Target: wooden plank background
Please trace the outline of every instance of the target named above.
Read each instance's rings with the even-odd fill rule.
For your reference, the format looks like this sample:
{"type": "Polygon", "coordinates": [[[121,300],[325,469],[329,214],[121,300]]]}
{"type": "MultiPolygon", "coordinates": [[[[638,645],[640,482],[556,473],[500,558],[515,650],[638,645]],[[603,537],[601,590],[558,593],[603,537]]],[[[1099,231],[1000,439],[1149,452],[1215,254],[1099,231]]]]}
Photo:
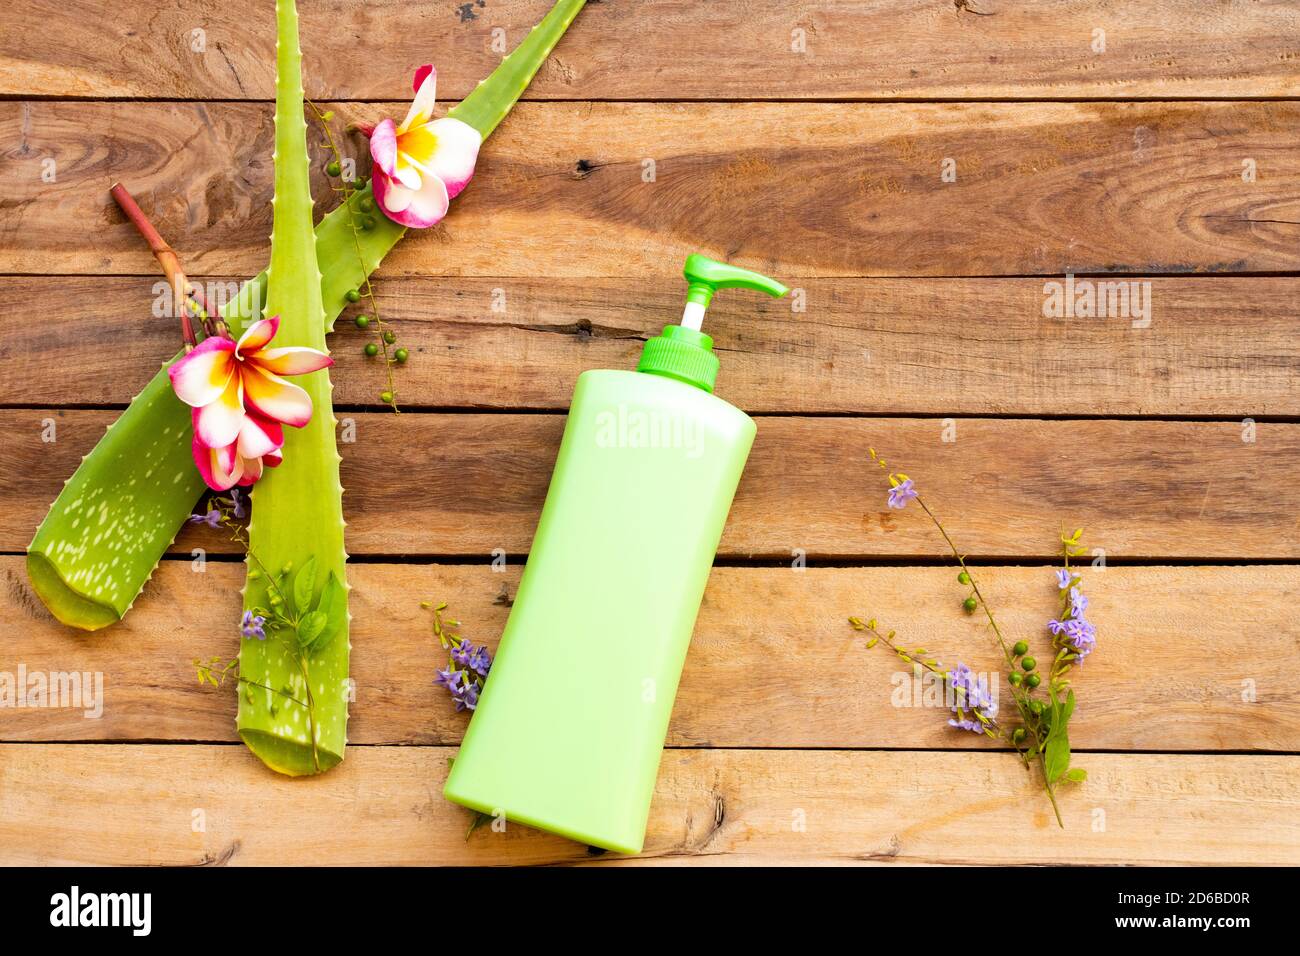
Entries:
{"type": "MultiPolygon", "coordinates": [[[[759,417],[759,435],[719,551],[676,703],[643,859],[646,863],[1300,863],[1300,695],[1290,677],[1300,645],[1300,347],[1294,312],[1300,287],[1300,9],[1283,2],[1100,4],[996,0],[745,4],[591,3],[482,156],[476,179],[441,226],[402,241],[376,276],[381,309],[413,356],[396,374],[404,415],[381,410],[382,368],[360,356],[364,336],[344,320],[335,336],[337,399],[353,440],[342,446],[356,617],[352,746],[344,766],[315,781],[278,779],[234,744],[231,691],[199,688],[191,659],[235,654],[238,565],[222,537],[188,527],[125,623],[91,636],[55,624],[27,587],[21,554],[62,481],[178,342],[169,322],[153,317],[157,267],[106,195],[113,179],[125,181],[195,275],[218,289],[265,266],[270,227],[271,12],[183,0],[162,9],[124,0],[108,24],[94,3],[19,0],[0,15],[0,561],[1,669],[101,673],[105,708],[96,720],[68,708],[0,709],[0,863],[278,863],[289,846],[321,863],[626,863],[520,827],[463,838],[468,814],[440,799],[441,779],[466,724],[430,683],[438,655],[420,599],[447,599],[471,636],[496,645],[532,537],[575,376],[587,367],[625,368],[681,304],[680,260],[696,250],[781,276],[799,291],[795,304],[720,296],[708,327],[723,351],[719,394],[759,417]],[[909,700],[908,673],[844,625],[849,613],[878,617],[907,641],[992,672],[998,664],[986,629],[964,613],[946,550],[918,513],[889,511],[868,445],[914,476],[971,559],[1008,632],[1035,641],[1054,606],[1049,567],[1060,528],[1083,525],[1100,560],[1084,572],[1102,642],[1081,673],[1073,744],[1090,780],[1063,795],[1064,832],[1018,761],[909,700]],[[1049,284],[1066,275],[1140,282],[1149,315],[1061,319],[1044,315],[1049,284]],[[301,831],[304,806],[339,822],[328,846],[301,831]]],[[[412,69],[432,60],[447,106],[499,61],[493,30],[512,46],[547,7],[545,0],[488,0],[482,5],[304,3],[307,91],[348,122],[404,113],[412,69]]]]}

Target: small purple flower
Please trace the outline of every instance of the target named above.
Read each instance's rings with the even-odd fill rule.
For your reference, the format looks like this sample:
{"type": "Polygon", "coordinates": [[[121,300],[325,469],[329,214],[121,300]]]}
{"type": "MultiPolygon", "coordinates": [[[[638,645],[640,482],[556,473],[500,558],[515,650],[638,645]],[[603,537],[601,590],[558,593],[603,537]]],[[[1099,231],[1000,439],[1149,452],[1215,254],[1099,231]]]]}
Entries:
{"type": "Polygon", "coordinates": [[[1054,635],[1058,636],[1066,631],[1068,621],[1064,621],[1053,619],[1047,623],[1048,630],[1054,635]]]}
{"type": "Polygon", "coordinates": [[[966,664],[960,662],[956,669],[948,674],[949,685],[953,688],[956,698],[951,710],[960,716],[956,719],[948,719],[949,726],[978,733],[984,733],[984,724],[981,720],[964,718],[963,711],[973,711],[977,718],[981,716],[991,721],[997,716],[998,705],[991,695],[987,677],[977,677],[966,664]]]}
{"type": "Polygon", "coordinates": [[[236,488],[230,489],[230,498],[233,517],[237,519],[244,519],[247,515],[247,508],[241,492],[236,488]]]}
{"type": "Polygon", "coordinates": [[[488,675],[491,665],[491,657],[487,647],[484,645],[476,648],[470,658],[468,663],[471,668],[484,678],[488,675]]]}
{"type": "Polygon", "coordinates": [[[462,687],[453,691],[453,698],[456,704],[456,711],[460,712],[466,709],[475,710],[477,705],[479,694],[479,689],[476,682],[466,680],[462,687]]]}
{"type": "Polygon", "coordinates": [[[450,650],[450,656],[453,661],[463,667],[470,667],[475,650],[475,646],[469,641],[462,641],[458,644],[454,644],[450,650]]]}
{"type": "Polygon", "coordinates": [[[434,683],[435,685],[444,687],[454,694],[456,693],[456,686],[462,675],[461,671],[457,670],[449,665],[448,667],[438,670],[434,683]]]}
{"type": "Polygon", "coordinates": [[[1072,580],[1072,573],[1067,569],[1056,569],[1056,577],[1059,590],[1064,590],[1069,588],[1072,580]]]}
{"type": "Polygon", "coordinates": [[[211,509],[205,514],[196,514],[192,515],[188,518],[189,523],[204,523],[213,528],[219,528],[222,516],[220,510],[216,509],[211,509]]]}
{"type": "Polygon", "coordinates": [[[1071,607],[1071,616],[1081,619],[1086,611],[1089,604],[1089,599],[1076,587],[1072,587],[1069,594],[1071,607]]]}
{"type": "Polygon", "coordinates": [[[1091,623],[1082,618],[1071,618],[1065,622],[1065,631],[1067,639],[1079,655],[1080,663],[1085,658],[1095,649],[1096,639],[1096,629],[1091,623]]]}
{"type": "Polygon", "coordinates": [[[266,619],[260,615],[254,615],[251,610],[245,610],[241,622],[241,635],[246,638],[255,638],[259,640],[265,640],[266,636],[264,627],[266,619]]]}
{"type": "Polygon", "coordinates": [[[903,509],[908,501],[916,498],[918,494],[915,490],[911,479],[907,479],[889,489],[887,503],[888,507],[895,509],[903,509]]]}

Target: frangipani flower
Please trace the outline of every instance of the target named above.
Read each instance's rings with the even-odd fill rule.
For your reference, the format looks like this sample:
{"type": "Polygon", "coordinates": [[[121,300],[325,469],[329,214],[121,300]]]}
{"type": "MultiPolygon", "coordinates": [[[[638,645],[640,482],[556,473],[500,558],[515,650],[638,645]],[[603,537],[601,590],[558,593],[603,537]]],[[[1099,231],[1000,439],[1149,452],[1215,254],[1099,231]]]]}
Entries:
{"type": "Polygon", "coordinates": [[[192,413],[194,424],[192,450],[196,464],[206,484],[215,491],[226,491],[238,485],[250,486],[261,477],[264,466],[275,467],[282,462],[283,430],[281,424],[251,412],[245,414],[244,424],[234,441],[225,446],[216,448],[206,445],[198,435],[198,421],[201,411],[195,408],[192,413]]]}
{"type": "Polygon", "coordinates": [[[251,485],[262,473],[264,457],[266,465],[279,465],[284,423],[302,428],[312,416],[312,401],[304,390],[281,377],[308,373],[334,364],[327,354],[307,347],[267,348],[279,329],[279,316],[254,322],[237,342],[223,336],[210,336],[169,369],[170,382],[179,399],[192,407],[193,450],[196,463],[208,486],[221,492],[238,484],[251,485]]]}
{"type": "Polygon", "coordinates": [[[447,212],[450,200],[460,193],[472,177],[482,137],[477,130],[462,121],[449,117],[432,120],[436,89],[436,72],[430,64],[417,69],[413,83],[415,98],[405,118],[399,126],[390,119],[383,120],[371,133],[370,150],[374,164],[372,180],[375,201],[389,218],[402,225],[415,228],[428,228],[440,222],[447,212]]]}
{"type": "Polygon", "coordinates": [[[253,323],[237,342],[223,336],[210,336],[168,370],[172,386],[181,400],[199,411],[194,419],[196,435],[210,448],[223,448],[235,441],[244,425],[245,407],[267,419],[299,427],[309,422],[312,412],[311,399],[304,390],[280,377],[305,374],[334,364],[327,354],[307,347],[266,348],[279,330],[278,316],[253,323]]]}

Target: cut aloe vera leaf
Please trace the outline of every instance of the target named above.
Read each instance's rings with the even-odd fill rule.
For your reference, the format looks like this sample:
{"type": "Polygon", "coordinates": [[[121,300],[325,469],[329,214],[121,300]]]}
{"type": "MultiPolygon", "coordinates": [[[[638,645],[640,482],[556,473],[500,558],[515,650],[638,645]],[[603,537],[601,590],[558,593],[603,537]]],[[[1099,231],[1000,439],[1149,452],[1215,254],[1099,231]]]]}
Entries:
{"type": "MultiPolygon", "coordinates": [[[[254,609],[272,604],[268,573],[295,568],[293,594],[280,587],[274,597],[291,602],[301,620],[318,601],[331,577],[346,586],[342,491],[328,368],[294,378],[312,400],[313,416],[304,427],[285,429],[282,465],[267,470],[253,488],[245,608],[254,609]]],[[[346,741],[347,685],[350,650],[345,599],[335,613],[342,619],[333,639],[321,649],[303,647],[299,630],[269,629],[267,640],[242,639],[239,670],[243,688],[239,697],[237,729],[245,744],[273,770],[295,776],[325,771],[343,759],[346,741]]],[[[297,15],[294,0],[276,0],[277,40],[273,222],[265,315],[280,317],[275,346],[326,349],[326,322],[314,231],[297,15]]]]}
{"type": "Polygon", "coordinates": [[[50,509],[28,548],[27,570],[34,589],[57,619],[71,626],[93,631],[111,624],[124,616],[190,513],[204,486],[190,452],[190,411],[172,392],[165,365],[118,419],[110,425],[94,449],[83,460],[50,509]]]}

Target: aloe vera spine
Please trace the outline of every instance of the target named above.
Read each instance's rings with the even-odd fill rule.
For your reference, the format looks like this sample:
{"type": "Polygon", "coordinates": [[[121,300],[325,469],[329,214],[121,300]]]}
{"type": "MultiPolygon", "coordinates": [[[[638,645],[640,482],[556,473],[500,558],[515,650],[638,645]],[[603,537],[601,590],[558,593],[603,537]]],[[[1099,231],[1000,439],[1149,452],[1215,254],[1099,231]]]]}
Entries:
{"type": "MultiPolygon", "coordinates": [[[[140,593],[206,488],[189,455],[190,410],[173,394],[166,372],[179,353],[140,392],[66,482],[28,548],[27,570],[35,591],[56,618],[69,625],[95,631],[122,619],[140,593]],[[83,512],[90,502],[98,509],[89,520],[83,512]],[[114,527],[113,537],[98,534],[104,525],[114,527]]],[[[316,230],[325,321],[330,329],[347,304],[345,293],[360,286],[406,230],[381,215],[372,229],[354,233],[354,222],[363,215],[358,204],[372,197],[369,185],[322,219],[316,230]]],[[[586,0],[560,0],[523,42],[451,113],[487,137],[511,108],[586,0]]],[[[244,284],[239,295],[222,309],[222,317],[237,335],[258,315],[266,294],[267,275],[264,271],[244,284]]]]}

